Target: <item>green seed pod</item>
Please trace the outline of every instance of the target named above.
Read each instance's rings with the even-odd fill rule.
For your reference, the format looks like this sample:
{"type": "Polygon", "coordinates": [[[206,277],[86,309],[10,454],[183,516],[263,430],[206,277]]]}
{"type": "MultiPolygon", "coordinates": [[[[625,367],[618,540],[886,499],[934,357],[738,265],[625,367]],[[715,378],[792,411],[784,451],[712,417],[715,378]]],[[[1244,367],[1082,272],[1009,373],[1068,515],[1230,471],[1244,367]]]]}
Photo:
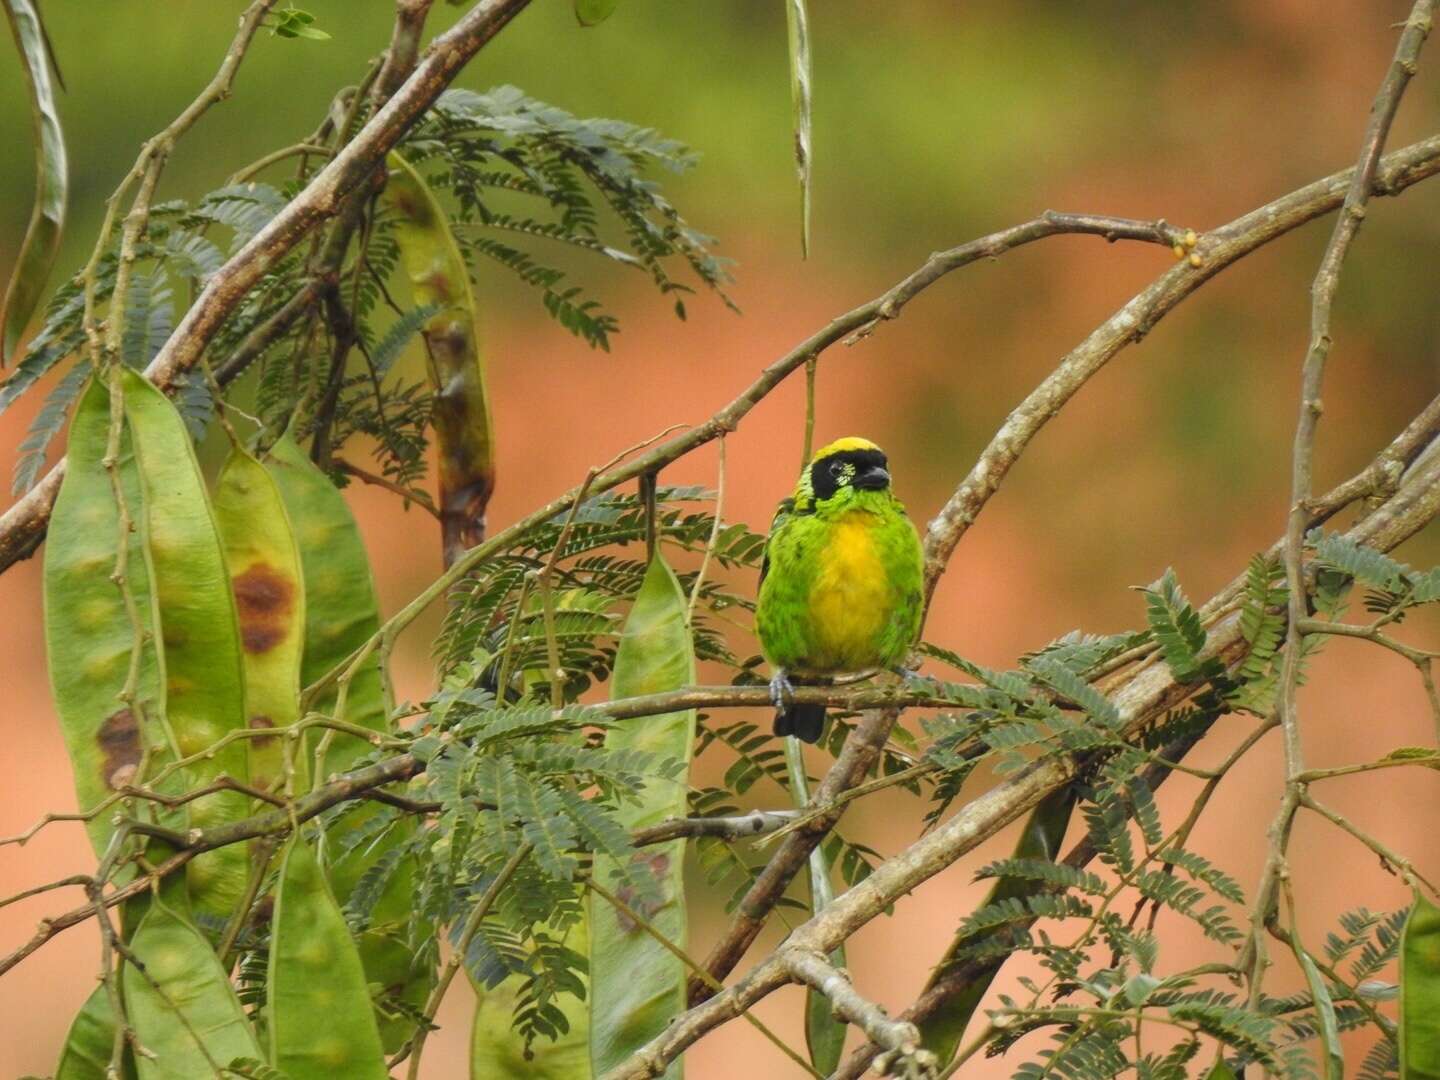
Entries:
{"type": "Polygon", "coordinates": [[[1400,961],[1400,1018],[1399,1029],[1400,1077],[1404,1080],[1440,1080],[1440,909],[1416,889],[1414,902],[1403,932],[1400,961]]]}
{"type": "MultiPolygon", "coordinates": [[[[319,680],[370,639],[380,626],[378,606],[370,565],[358,529],[343,496],[288,435],[277,441],[265,455],[264,467],[274,481],[291,524],[300,559],[305,599],[301,684],[307,686],[319,680]]],[[[350,682],[343,720],[379,732],[388,729],[388,697],[378,656],[372,656],[350,682]]],[[[326,758],[325,773],[340,772],[372,748],[366,741],[335,732],[326,758]]],[[[316,712],[332,714],[337,701],[333,687],[311,705],[316,712]]]]}
{"type": "Polygon", "coordinates": [[[447,217],[420,175],[397,153],[388,156],[390,175],[382,200],[396,222],[395,237],[416,305],[440,308],[423,328],[430,381],[434,396],[432,420],[439,472],[439,503],[446,565],[484,537],[474,526],[482,521],[495,481],[493,427],[477,313],[466,262],[447,223],[447,217]]]}
{"type": "Polygon", "coordinates": [[[228,977],[203,933],[171,904],[183,901],[183,893],[166,885],[163,899],[153,899],[130,944],[134,955],[144,966],[143,973],[133,964],[124,965],[122,981],[127,1017],[141,1043],[154,1056],[139,1055],[136,1061],[139,1080],[190,1080],[216,1074],[216,1068],[239,1058],[260,1058],[260,1049],[228,977]]]}
{"type": "MultiPolygon", "coordinates": [[[[299,548],[305,597],[305,634],[301,678],[306,685],[316,682],[371,638],[379,630],[380,618],[371,570],[360,533],[342,495],[287,434],[271,447],[264,464],[281,494],[299,548]]],[[[415,1006],[423,1005],[435,976],[433,959],[421,964],[404,943],[412,938],[414,864],[408,859],[396,867],[370,917],[370,927],[357,940],[368,981],[383,987],[385,996],[415,1006]]],[[[378,656],[372,656],[357,672],[347,692],[344,720],[378,732],[389,731],[389,697],[378,656]]],[[[414,830],[413,821],[395,826],[383,840],[326,867],[335,894],[344,903],[361,875],[414,830]]],[[[370,744],[349,734],[332,733],[323,771],[327,774],[344,771],[371,748],[370,744]]],[[[397,1050],[414,1031],[414,1023],[400,1013],[378,1019],[386,1050],[397,1050]]],[[[361,807],[348,813],[327,835],[327,846],[337,846],[346,831],[360,826],[375,810],[361,807]]],[[[314,711],[332,715],[337,704],[333,688],[312,704],[314,711]]],[[[308,742],[311,751],[320,743],[318,734],[308,742]]]]}
{"type": "MultiPolygon", "coordinates": [[[[92,380],[75,411],[68,440],[68,467],[56,501],[44,555],[45,636],[52,691],[82,810],[94,807],[120,787],[139,780],[138,773],[148,752],[152,773],[156,759],[169,753],[168,740],[164,733],[160,669],[153,643],[143,646],[130,702],[121,700],[130,672],[135,627],[115,579],[120,521],[111,481],[104,464],[110,433],[110,393],[104,382],[92,380]]],[[[142,632],[153,639],[150,575],[141,534],[142,501],[134,458],[125,439],[117,463],[131,525],[124,577],[142,632]]],[[[86,826],[97,855],[104,852],[114,828],[111,813],[101,813],[86,826]]]]}
{"type": "MultiPolygon", "coordinates": [[[[214,495],[214,510],[236,603],[243,656],[248,727],[255,729],[286,727],[297,723],[305,617],[299,555],[287,515],[276,484],[263,465],[241,448],[236,446],[223,466],[214,495]]],[[[286,745],[279,737],[253,737],[247,741],[250,783],[267,791],[284,787],[286,745]]],[[[296,753],[294,791],[307,791],[308,761],[305,753],[296,753]]]]}
{"type": "MultiPolygon", "coordinates": [[[[115,1028],[114,1016],[106,988],[102,985],[94,990],[72,1022],[56,1069],[55,1080],[106,1080],[114,1044],[115,1028]]],[[[121,1080],[134,1080],[135,1074],[132,1056],[127,1048],[122,1060],[121,1080]]]]}
{"type": "Polygon", "coordinates": [[[388,1074],[364,970],[348,927],[306,838],[298,833],[290,839],[282,863],[273,918],[267,982],[270,1062],[293,1080],[322,1080],[342,1076],[350,1080],[386,1080],[388,1074]]]}
{"type": "MultiPolygon", "coordinates": [[[[598,1075],[610,1070],[664,1029],[671,1018],[684,1011],[686,970],[682,963],[641,927],[620,913],[603,898],[592,894],[590,905],[590,1033],[593,1071],[598,1075]]],[[[672,569],[655,553],[621,634],[611,685],[612,698],[656,693],[695,684],[695,665],[687,599],[672,569]]],[[[662,936],[684,949],[687,925],[683,886],[684,841],[678,840],[634,853],[630,870],[655,877],[660,899],[638,910],[662,936]]],[[[621,724],[607,734],[607,749],[640,749],[669,760],[689,762],[693,746],[696,718],[692,709],[621,724]]],[[[626,829],[642,828],[687,813],[688,772],[669,778],[647,777],[638,805],[626,804],[617,816],[626,829]]],[[[593,873],[597,881],[610,882],[615,862],[596,854],[593,873]]],[[[681,1075],[678,1062],[665,1072],[668,1078],[681,1075]]]]}
{"type": "MultiPolygon", "coordinates": [[[[146,535],[162,632],[167,722],[180,756],[197,754],[245,724],[244,688],[234,601],[216,526],[188,432],[177,410],[165,395],[135,371],[121,369],[126,416],[133,434],[144,493],[146,535]]],[[[229,917],[250,876],[245,846],[233,845],[201,855],[187,865],[191,898],[197,911],[223,919],[229,917]]],[[[224,775],[244,782],[248,776],[245,746],[237,740],[185,769],[187,787],[200,787],[224,775]]],[[[219,791],[189,803],[190,826],[203,829],[245,817],[249,801],[241,792],[219,791]]]]}

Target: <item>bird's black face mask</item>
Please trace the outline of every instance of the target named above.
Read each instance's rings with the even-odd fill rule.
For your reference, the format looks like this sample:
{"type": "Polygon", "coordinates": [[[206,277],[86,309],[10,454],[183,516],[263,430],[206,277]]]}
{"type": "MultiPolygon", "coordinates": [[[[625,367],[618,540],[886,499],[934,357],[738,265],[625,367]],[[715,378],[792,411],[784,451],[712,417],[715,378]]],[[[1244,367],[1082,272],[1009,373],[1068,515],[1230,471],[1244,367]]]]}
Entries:
{"type": "Polygon", "coordinates": [[[833,497],[840,488],[850,486],[858,490],[885,490],[890,484],[886,455],[877,450],[854,450],[832,454],[816,461],[811,467],[811,486],[816,499],[822,501],[833,497]]]}

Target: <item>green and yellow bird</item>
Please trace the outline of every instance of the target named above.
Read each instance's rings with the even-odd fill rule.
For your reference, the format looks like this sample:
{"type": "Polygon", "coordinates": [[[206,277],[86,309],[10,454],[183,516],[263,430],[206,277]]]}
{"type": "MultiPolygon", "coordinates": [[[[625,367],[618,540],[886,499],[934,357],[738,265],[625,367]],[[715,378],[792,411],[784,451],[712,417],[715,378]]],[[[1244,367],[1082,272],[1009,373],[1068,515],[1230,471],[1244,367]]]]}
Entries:
{"type": "Polygon", "coordinates": [[[919,634],[922,612],[923,556],[917,532],[892,491],[886,456],[878,446],[864,438],[846,437],[821,448],[801,474],[793,495],[781,502],[771,526],[762,565],[756,627],[763,654],[775,671],[769,687],[776,709],[774,732],[817,743],[822,734],[825,706],[794,703],[790,681],[827,681],[830,677],[877,668],[899,670],[919,634]]]}

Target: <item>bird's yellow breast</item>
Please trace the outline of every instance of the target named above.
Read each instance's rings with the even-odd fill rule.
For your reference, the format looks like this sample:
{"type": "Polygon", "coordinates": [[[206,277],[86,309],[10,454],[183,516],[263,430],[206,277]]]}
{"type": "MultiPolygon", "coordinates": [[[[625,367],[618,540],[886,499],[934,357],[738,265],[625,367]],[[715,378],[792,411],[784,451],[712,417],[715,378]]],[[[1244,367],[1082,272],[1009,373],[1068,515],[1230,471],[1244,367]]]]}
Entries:
{"type": "Polygon", "coordinates": [[[817,673],[856,671],[877,664],[877,645],[893,604],[890,586],[875,538],[876,518],[872,513],[856,509],[836,520],[819,555],[819,563],[809,598],[813,645],[808,667],[817,673]]]}

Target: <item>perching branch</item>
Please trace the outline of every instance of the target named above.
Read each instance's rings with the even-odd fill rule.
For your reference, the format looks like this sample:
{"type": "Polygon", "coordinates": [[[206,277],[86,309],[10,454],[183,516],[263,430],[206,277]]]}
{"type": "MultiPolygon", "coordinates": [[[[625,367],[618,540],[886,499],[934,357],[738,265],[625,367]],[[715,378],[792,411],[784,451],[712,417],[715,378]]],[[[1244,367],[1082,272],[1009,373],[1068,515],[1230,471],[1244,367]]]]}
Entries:
{"type": "MultiPolygon", "coordinates": [[[[425,764],[409,754],[403,754],[338,777],[280,809],[207,830],[195,830],[183,837],[184,845],[151,872],[103,896],[103,905],[109,907],[149,890],[154,880],[179,870],[199,853],[258,837],[279,836],[333,806],[419,774],[425,764]]],[[[973,803],[943,827],[923,840],[924,850],[906,852],[893,872],[882,866],[862,887],[882,888],[898,874],[901,883],[891,897],[892,901],[1033,806],[1052,787],[1069,780],[1070,763],[1048,760],[973,803]]],[[[1440,457],[1422,463],[1393,496],[1358,523],[1349,533],[1350,539],[1384,550],[1392,548],[1440,513],[1440,457]]],[[[1133,675],[1114,696],[1127,720],[1126,731],[1135,729],[1184,698],[1191,690],[1176,683],[1164,664],[1151,664],[1133,675]]],[[[43,921],[31,939],[0,961],[2,975],[63,930],[94,917],[95,906],[88,904],[43,921]]],[[[816,932],[837,943],[891,902],[852,890],[837,901],[852,926],[837,933],[830,922],[816,932]]],[[[1210,634],[1219,655],[1231,661],[1244,652],[1236,615],[1230,614],[1210,634]]],[[[627,715],[639,715],[638,701],[645,700],[652,711],[670,711],[676,707],[666,694],[611,702],[627,715]]],[[[766,832],[789,824],[778,812],[766,812],[766,832]]],[[[41,824],[57,820],[81,820],[87,815],[48,815],[41,824]]],[[[833,693],[833,688],[797,688],[797,693],[833,693]]],[[[851,693],[873,694],[875,687],[856,686],[851,693]]],[[[706,826],[687,823],[682,828],[705,831],[706,826]]],[[[844,700],[827,696],[829,702],[843,708],[844,700]]],[[[673,823],[661,823],[656,829],[680,828],[673,823]]],[[[822,940],[815,948],[829,949],[822,940]]],[[[736,705],[754,704],[742,699],[736,705]]]]}
{"type": "MultiPolygon", "coordinates": [[[[1011,413],[951,498],[929,526],[925,538],[927,604],[954,549],[1036,433],[1122,348],[1143,336],[1160,319],[1211,276],[1275,238],[1340,205],[1354,170],[1311,184],[1196,239],[1192,254],[1199,256],[1198,266],[1189,258],[1160,277],[1091,334],[1011,413]]],[[[823,826],[788,837],[740,905],[725,935],[711,952],[709,973],[723,980],[758,934],[766,917],[812,850],[838,818],[838,812],[823,826]]],[[[1440,137],[1389,156],[1384,177],[1412,177],[1411,182],[1440,170],[1440,137]]],[[[850,741],[866,739],[866,753],[878,753],[893,725],[894,715],[882,713],[868,718],[850,741]]],[[[849,772],[854,763],[841,756],[824,782],[833,786],[832,796],[864,775],[849,772]]],[[[1003,233],[931,258],[931,264],[987,251],[1003,233]]],[[[690,990],[692,1003],[706,994],[704,985],[692,980],[690,990]]],[[[1389,181],[1374,180],[1375,190],[1395,190],[1389,181]]],[[[927,271],[924,267],[907,281],[923,278],[927,271]]]]}
{"type": "MultiPolygon", "coordinates": [[[[911,891],[1034,807],[1043,797],[1074,777],[1075,763],[1068,756],[1048,757],[978,796],[946,822],[876,868],[867,879],[840,896],[822,912],[794,929],[782,946],[729,988],[678,1016],[663,1033],[606,1076],[605,1080],[633,1080],[658,1076],[685,1048],[789,981],[786,954],[792,950],[808,950],[823,955],[911,891]]],[[[1345,534],[1352,540],[1385,551],[1398,545],[1440,514],[1440,461],[1431,461],[1406,480],[1399,491],[1345,534]]],[[[1130,736],[1187,697],[1194,688],[1177,682],[1167,665],[1156,661],[1127,677],[1109,697],[1122,718],[1121,731],[1130,736]]],[[[1242,657],[1246,647],[1237,613],[1231,613],[1211,628],[1206,652],[1228,666],[1242,657]]]]}

